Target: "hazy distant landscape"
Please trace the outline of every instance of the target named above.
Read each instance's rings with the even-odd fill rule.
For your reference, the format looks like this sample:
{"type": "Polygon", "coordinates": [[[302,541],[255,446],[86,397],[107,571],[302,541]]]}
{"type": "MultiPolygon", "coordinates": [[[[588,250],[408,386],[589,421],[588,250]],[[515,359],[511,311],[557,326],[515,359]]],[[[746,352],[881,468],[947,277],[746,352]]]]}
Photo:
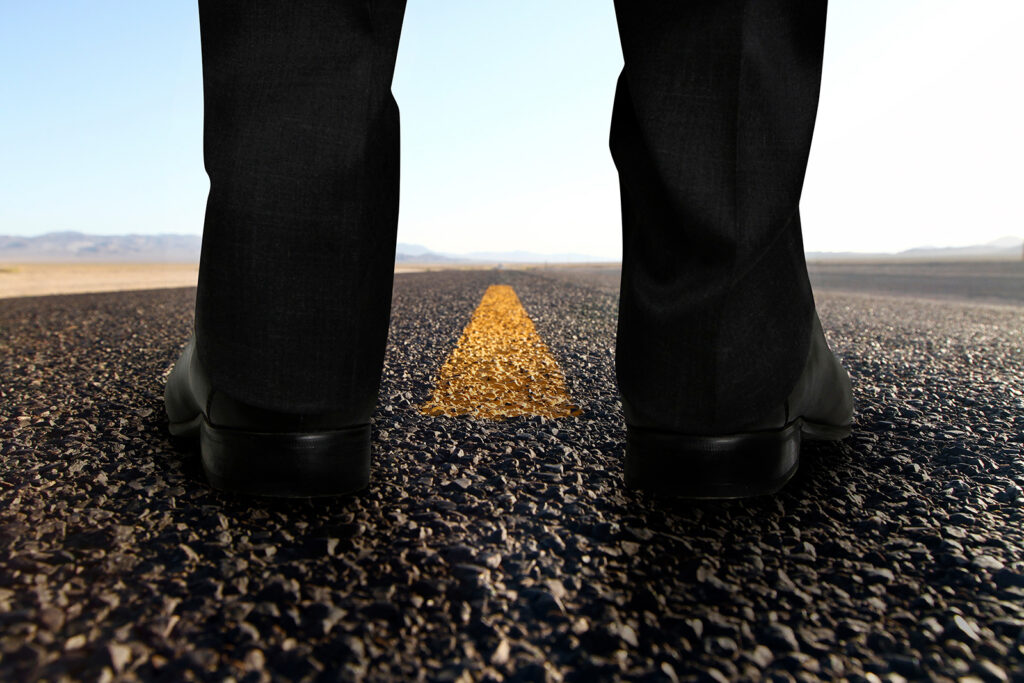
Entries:
{"type": "MultiPolygon", "coordinates": [[[[105,263],[118,262],[159,263],[183,263],[200,261],[201,236],[188,234],[124,235],[94,235],[72,231],[48,233],[34,237],[0,236],[0,263],[81,262],[105,263]]],[[[505,252],[475,252],[455,254],[439,253],[421,245],[398,243],[396,250],[396,263],[438,264],[515,263],[568,263],[609,261],[609,259],[580,253],[563,253],[547,254],[520,250],[505,252]]]]}
{"type": "MultiPolygon", "coordinates": [[[[190,287],[196,286],[201,238],[195,235],[134,235],[102,236],[73,232],[63,232],[31,237],[0,237],[0,298],[93,292],[190,287]]],[[[930,298],[951,298],[986,303],[1024,304],[1024,263],[1020,239],[1006,238],[989,244],[956,248],[918,248],[894,254],[807,253],[808,266],[815,292],[831,291],[930,298]]],[[[395,273],[451,269],[518,268],[542,269],[550,275],[569,280],[585,276],[592,285],[598,281],[609,290],[618,291],[619,263],[579,253],[543,254],[525,251],[456,254],[437,253],[424,246],[400,243],[396,252],[395,273]]]]}
{"type": "Polygon", "coordinates": [[[920,246],[894,253],[880,252],[869,253],[863,252],[809,252],[805,255],[809,261],[844,260],[967,260],[978,259],[1001,260],[1022,260],[1024,256],[1024,240],[1016,237],[1006,236],[985,244],[955,247],[920,246]]]}
{"type": "MultiPolygon", "coordinates": [[[[65,230],[31,237],[0,236],[0,263],[81,262],[198,263],[201,246],[201,236],[188,234],[124,235],[95,235],[65,230]]],[[[506,263],[562,263],[611,262],[611,259],[582,253],[541,253],[522,250],[495,252],[442,253],[425,246],[399,242],[396,251],[396,264],[459,265],[506,263]]],[[[808,261],[967,259],[1021,260],[1024,249],[1024,240],[1016,237],[1005,237],[986,244],[960,247],[938,247],[924,246],[893,253],[830,252],[807,252],[808,261]]]]}
{"type": "Polygon", "coordinates": [[[76,262],[198,262],[202,238],[198,235],[180,234],[162,234],[94,235],[72,231],[60,231],[29,237],[0,235],[0,263],[76,262]]]}

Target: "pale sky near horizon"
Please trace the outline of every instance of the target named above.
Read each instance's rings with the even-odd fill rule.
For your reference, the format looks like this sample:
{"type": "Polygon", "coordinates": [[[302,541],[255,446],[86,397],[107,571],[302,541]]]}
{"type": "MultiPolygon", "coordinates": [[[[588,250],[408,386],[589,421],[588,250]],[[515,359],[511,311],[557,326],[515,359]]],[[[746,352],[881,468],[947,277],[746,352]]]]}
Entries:
{"type": "MultiPolygon", "coordinates": [[[[574,252],[615,259],[620,253],[618,187],[607,144],[612,98],[621,60],[611,0],[526,0],[503,2],[409,0],[394,87],[402,114],[402,187],[399,240],[449,252],[525,250],[543,253],[574,252]]],[[[1024,234],[1024,209],[1017,196],[1023,186],[1024,50],[1017,34],[1024,23],[1024,4],[1017,0],[861,0],[830,5],[821,103],[802,204],[805,244],[809,251],[895,251],[921,245],[959,246],[1024,234]]],[[[201,233],[208,182],[202,165],[202,89],[198,15],[195,3],[146,3],[106,0],[41,3],[0,0],[0,234],[33,235],[62,229],[96,233],[201,233]]]]}

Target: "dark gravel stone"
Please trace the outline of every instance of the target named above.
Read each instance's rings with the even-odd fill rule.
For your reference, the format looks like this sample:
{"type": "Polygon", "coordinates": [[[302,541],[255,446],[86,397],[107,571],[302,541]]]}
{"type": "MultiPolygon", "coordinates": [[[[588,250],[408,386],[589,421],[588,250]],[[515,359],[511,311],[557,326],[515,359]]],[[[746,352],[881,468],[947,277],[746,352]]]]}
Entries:
{"type": "Polygon", "coordinates": [[[761,642],[775,652],[786,653],[798,651],[800,648],[797,638],[792,628],[784,624],[775,623],[768,626],[762,633],[761,642]]]}
{"type": "MultiPolygon", "coordinates": [[[[373,481],[368,491],[333,501],[250,500],[213,491],[206,484],[194,449],[180,448],[167,437],[162,404],[163,379],[192,328],[195,289],[0,299],[0,364],[0,680],[596,680],[867,680],[938,679],[1024,680],[1024,492],[1023,265],[999,265],[1000,278],[987,277],[989,265],[932,265],[936,282],[1005,294],[999,307],[964,300],[927,300],[816,290],[816,301],[831,345],[851,372],[857,405],[855,432],[842,443],[805,442],[799,472],[776,496],[737,501],[680,502],[629,491],[622,486],[623,422],[613,373],[618,271],[588,268],[443,272],[399,275],[375,427],[373,481]],[[512,284],[561,369],[581,417],[478,422],[420,414],[436,374],[489,283],[512,284]]],[[[875,278],[832,270],[837,279],[871,290],[875,278]]],[[[892,282],[896,272],[886,268],[877,279],[892,282]]]]}
{"type": "Polygon", "coordinates": [[[1000,588],[1007,588],[1011,587],[1024,588],[1024,572],[1016,571],[1004,567],[994,572],[992,576],[993,583],[1000,588]]]}
{"type": "Polygon", "coordinates": [[[981,660],[974,663],[971,668],[972,672],[987,683],[1006,683],[1010,680],[1009,677],[1003,668],[987,660],[981,660]]]}
{"type": "Polygon", "coordinates": [[[921,673],[921,663],[918,658],[910,655],[898,654],[886,655],[885,659],[892,671],[905,677],[910,678],[920,677],[921,673]]]}
{"type": "Polygon", "coordinates": [[[976,625],[971,621],[959,615],[955,615],[947,622],[944,634],[947,637],[967,643],[973,643],[980,642],[980,637],[976,625]]]}

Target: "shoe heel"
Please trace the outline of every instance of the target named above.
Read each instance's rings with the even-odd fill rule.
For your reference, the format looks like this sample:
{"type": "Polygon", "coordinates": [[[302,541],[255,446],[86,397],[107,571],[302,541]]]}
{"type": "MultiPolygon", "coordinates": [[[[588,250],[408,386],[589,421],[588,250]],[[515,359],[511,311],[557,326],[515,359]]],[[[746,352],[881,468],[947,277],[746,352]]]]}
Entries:
{"type": "Polygon", "coordinates": [[[364,488],[369,484],[370,468],[370,426],[366,425],[342,430],[302,433],[255,432],[213,427],[205,418],[200,427],[200,446],[203,466],[210,484],[216,489],[252,495],[279,497],[315,497],[344,495],[364,488]]]}
{"type": "Polygon", "coordinates": [[[733,499],[775,493],[787,483],[797,469],[801,440],[801,424],[798,420],[779,430],[720,436],[694,436],[627,427],[625,466],[625,482],[628,487],[647,490],[655,493],[691,499],[733,499]]]}

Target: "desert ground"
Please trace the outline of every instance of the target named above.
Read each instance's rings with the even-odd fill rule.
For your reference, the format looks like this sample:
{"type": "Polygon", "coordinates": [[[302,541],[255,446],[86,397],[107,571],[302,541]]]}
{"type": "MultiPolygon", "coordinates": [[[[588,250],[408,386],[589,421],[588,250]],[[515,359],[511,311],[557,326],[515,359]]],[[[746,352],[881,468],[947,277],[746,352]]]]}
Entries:
{"type": "Polygon", "coordinates": [[[0,298],[5,298],[59,294],[105,292],[196,286],[199,263],[17,263],[13,264],[0,264],[0,298]]]}
{"type": "MultiPolygon", "coordinates": [[[[197,286],[198,263],[0,263],[0,299],[31,296],[145,290],[197,286]]],[[[409,262],[395,265],[395,273],[429,272],[439,270],[474,270],[500,267],[495,263],[464,264],[456,265],[409,262]]]]}

